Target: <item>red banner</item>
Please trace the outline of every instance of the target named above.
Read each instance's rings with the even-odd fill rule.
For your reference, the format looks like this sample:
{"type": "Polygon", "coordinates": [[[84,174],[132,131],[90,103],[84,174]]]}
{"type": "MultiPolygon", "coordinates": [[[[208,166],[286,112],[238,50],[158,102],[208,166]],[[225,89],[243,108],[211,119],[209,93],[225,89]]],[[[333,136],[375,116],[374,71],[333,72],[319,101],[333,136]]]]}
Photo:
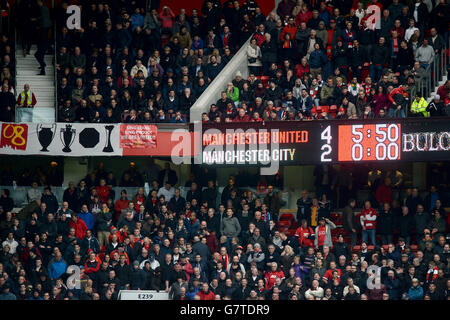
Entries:
{"type": "Polygon", "coordinates": [[[27,144],[28,129],[28,125],[24,124],[16,124],[2,123],[1,138],[0,144],[0,148],[7,146],[13,149],[22,150],[26,150],[27,144]]]}
{"type": "Polygon", "coordinates": [[[158,128],[154,125],[132,124],[120,125],[120,147],[124,149],[142,149],[157,148],[156,139],[158,132],[158,128]]]}

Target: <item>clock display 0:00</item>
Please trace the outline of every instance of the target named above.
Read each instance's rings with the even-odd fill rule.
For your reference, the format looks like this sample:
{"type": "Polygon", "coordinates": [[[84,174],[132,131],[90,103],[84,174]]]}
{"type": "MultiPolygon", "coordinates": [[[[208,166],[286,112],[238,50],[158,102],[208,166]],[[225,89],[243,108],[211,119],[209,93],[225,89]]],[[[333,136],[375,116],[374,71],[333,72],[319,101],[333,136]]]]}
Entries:
{"type": "MultiPolygon", "coordinates": [[[[351,125],[351,141],[353,142],[351,148],[351,161],[382,160],[396,160],[400,159],[400,124],[368,124],[366,125],[351,125]]],[[[344,141],[349,141],[344,137],[339,140],[344,143],[340,145],[340,147],[346,144],[344,141]]]]}

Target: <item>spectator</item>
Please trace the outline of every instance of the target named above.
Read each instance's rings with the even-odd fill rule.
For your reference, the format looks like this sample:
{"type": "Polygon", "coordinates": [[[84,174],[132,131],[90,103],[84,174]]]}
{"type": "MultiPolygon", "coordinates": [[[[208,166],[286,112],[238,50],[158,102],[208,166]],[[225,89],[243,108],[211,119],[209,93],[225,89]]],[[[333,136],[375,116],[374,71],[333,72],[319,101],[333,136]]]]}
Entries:
{"type": "Polygon", "coordinates": [[[254,74],[256,75],[260,75],[260,68],[262,65],[262,61],[261,63],[262,57],[261,50],[257,43],[256,39],[252,39],[247,49],[247,53],[249,72],[254,74]]]}

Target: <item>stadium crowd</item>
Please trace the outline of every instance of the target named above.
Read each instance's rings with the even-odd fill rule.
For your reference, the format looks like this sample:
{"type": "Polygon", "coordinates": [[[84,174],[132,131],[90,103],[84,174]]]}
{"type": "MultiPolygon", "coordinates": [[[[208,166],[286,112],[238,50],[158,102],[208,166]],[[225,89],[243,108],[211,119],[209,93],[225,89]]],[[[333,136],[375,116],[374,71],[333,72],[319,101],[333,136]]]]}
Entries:
{"type": "Polygon", "coordinates": [[[449,204],[448,194],[432,186],[423,198],[416,188],[403,188],[401,172],[372,170],[367,174],[370,192],[360,211],[353,194],[341,182],[347,173],[319,166],[315,169],[316,193],[303,191],[297,201],[297,209],[291,214],[279,210],[285,204],[277,187],[281,177],[257,183],[257,192],[251,192],[243,172],[230,177],[223,191],[219,193],[214,172],[203,169],[187,181],[188,191],[185,197],[181,196],[178,176],[167,162],[163,168],[150,161],[141,173],[132,162],[124,174],[141,185],[136,194],[127,194],[126,190],[114,195],[108,169],[102,164],[77,184],[70,182],[61,199],[56,199],[51,187],[62,183],[55,174],[41,174],[45,179],[32,179],[27,194],[28,204],[18,212],[12,210],[15,206],[8,189],[4,189],[0,198],[1,211],[0,232],[0,300],[115,300],[122,289],[160,290],[168,293],[170,299],[193,300],[235,299],[250,300],[448,300],[450,287],[449,268],[450,251],[445,206],[449,204]],[[71,270],[80,268],[79,288],[71,287],[71,270]],[[343,214],[336,213],[335,191],[343,202],[343,214]],[[148,194],[141,184],[150,180],[148,194]],[[45,185],[43,193],[37,184],[45,185]]]}
{"type": "Polygon", "coordinates": [[[411,116],[415,117],[448,116],[450,112],[449,82],[443,85],[429,103],[420,91],[435,56],[440,56],[448,40],[448,23],[441,12],[448,12],[448,4],[441,0],[439,4],[418,0],[411,4],[387,1],[370,1],[364,6],[360,1],[355,9],[349,1],[316,1],[315,5],[299,0],[296,4],[290,0],[280,1],[276,12],[270,13],[266,20],[254,26],[255,32],[247,49],[249,79],[244,81],[238,71],[236,79],[229,83],[222,96],[203,117],[203,122],[234,122],[326,119],[364,119],[411,116]],[[372,16],[376,14],[373,6],[379,7],[380,18],[375,24],[372,16]]]}

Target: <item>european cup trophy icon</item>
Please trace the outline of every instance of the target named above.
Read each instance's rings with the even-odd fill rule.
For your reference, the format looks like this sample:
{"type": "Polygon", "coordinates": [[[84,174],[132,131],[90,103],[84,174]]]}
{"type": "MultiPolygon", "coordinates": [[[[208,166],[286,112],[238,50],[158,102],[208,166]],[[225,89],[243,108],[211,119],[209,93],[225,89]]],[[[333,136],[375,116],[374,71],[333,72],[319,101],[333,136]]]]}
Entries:
{"type": "Polygon", "coordinates": [[[66,125],[66,127],[65,128],[61,128],[60,135],[61,140],[64,146],[64,147],[62,150],[62,151],[67,153],[72,151],[70,148],[70,147],[75,139],[75,134],[76,130],[74,129],[72,129],[72,125],[66,125]]]}
{"type": "Polygon", "coordinates": [[[107,133],[107,141],[105,146],[103,150],[103,152],[112,152],[114,151],[111,143],[111,133],[115,126],[111,125],[104,126],[106,127],[105,128],[107,133]]]}
{"type": "Polygon", "coordinates": [[[38,140],[42,147],[43,148],[39,151],[45,152],[49,152],[48,147],[51,143],[53,139],[56,132],[56,124],[54,124],[50,127],[45,127],[44,128],[42,124],[40,124],[36,126],[38,140]]]}

